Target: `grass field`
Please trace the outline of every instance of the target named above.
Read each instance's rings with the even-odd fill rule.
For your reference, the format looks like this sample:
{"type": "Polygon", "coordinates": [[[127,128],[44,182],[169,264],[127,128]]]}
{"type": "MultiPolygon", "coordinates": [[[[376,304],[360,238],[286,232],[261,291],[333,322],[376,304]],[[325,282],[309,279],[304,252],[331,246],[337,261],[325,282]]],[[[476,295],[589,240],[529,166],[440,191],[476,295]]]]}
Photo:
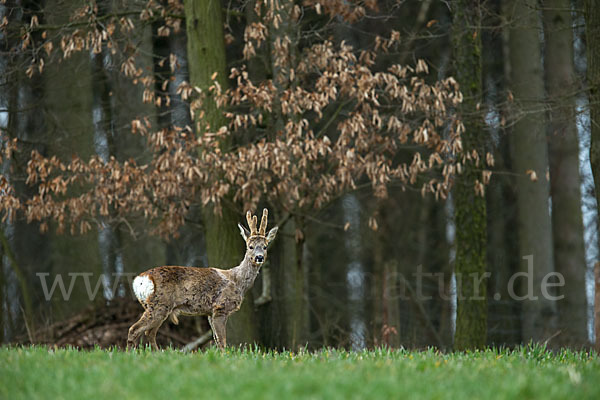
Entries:
{"type": "Polygon", "coordinates": [[[141,399],[160,398],[170,400],[196,398],[274,399],[305,398],[345,399],[351,398],[510,399],[600,399],[600,357],[586,353],[565,351],[555,354],[537,346],[510,351],[493,351],[443,354],[435,351],[395,351],[381,350],[358,352],[335,350],[296,353],[231,350],[222,353],[214,349],[201,353],[183,354],[174,350],[155,352],[140,350],[131,353],[115,350],[97,350],[88,352],[73,350],[52,350],[44,347],[0,348],[0,399],[82,399],[86,398],[141,399]]]}

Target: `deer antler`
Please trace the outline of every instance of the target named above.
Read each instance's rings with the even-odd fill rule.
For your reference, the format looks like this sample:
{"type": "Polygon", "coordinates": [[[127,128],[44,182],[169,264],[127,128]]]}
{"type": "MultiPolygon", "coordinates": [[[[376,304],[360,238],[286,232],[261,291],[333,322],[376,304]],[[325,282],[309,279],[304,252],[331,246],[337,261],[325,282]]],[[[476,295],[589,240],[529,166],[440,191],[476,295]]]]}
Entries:
{"type": "Polygon", "coordinates": [[[250,229],[250,236],[258,235],[259,234],[256,227],[257,223],[257,217],[252,215],[250,211],[247,211],[246,217],[248,225],[250,229]]]}
{"type": "Polygon", "coordinates": [[[246,217],[248,225],[250,229],[250,236],[261,236],[266,237],[266,232],[268,216],[268,210],[265,208],[262,215],[260,227],[257,231],[257,215],[252,215],[251,211],[247,211],[246,217]]]}
{"type": "Polygon", "coordinates": [[[265,208],[264,207],[261,221],[261,222],[258,234],[262,236],[266,236],[266,232],[268,215],[268,210],[265,208]]]}

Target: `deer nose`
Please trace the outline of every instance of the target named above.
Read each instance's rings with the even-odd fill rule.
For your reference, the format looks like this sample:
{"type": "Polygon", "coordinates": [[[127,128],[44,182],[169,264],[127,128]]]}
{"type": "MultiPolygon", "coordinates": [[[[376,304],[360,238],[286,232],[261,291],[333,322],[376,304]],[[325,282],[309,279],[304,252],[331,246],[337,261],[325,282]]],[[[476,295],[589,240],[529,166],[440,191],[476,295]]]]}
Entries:
{"type": "Polygon", "coordinates": [[[264,262],[264,256],[262,255],[258,255],[255,257],[255,261],[258,263],[260,263],[264,262]]]}

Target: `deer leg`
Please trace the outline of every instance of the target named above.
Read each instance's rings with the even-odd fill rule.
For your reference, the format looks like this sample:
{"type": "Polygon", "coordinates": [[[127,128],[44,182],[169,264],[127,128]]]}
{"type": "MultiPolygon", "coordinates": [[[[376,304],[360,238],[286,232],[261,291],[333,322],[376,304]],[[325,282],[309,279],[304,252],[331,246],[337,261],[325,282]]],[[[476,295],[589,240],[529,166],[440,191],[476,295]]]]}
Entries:
{"type": "Polygon", "coordinates": [[[208,316],[208,321],[211,328],[212,334],[213,334],[213,338],[218,347],[219,345],[219,343],[218,338],[215,333],[215,329],[213,325],[213,321],[211,316],[208,316]]]}
{"type": "Polygon", "coordinates": [[[164,316],[160,317],[156,317],[152,325],[154,326],[147,330],[146,331],[146,335],[153,350],[159,350],[158,346],[156,342],[156,335],[159,329],[167,318],[169,314],[165,313],[164,316]]]}
{"type": "Polygon", "coordinates": [[[226,340],[226,329],[227,315],[214,315],[208,318],[213,334],[213,336],[217,345],[220,349],[224,349],[227,345],[226,340]]]}
{"type": "Polygon", "coordinates": [[[139,342],[139,338],[145,331],[150,340],[151,346],[156,349],[157,349],[155,338],[156,332],[167,317],[168,313],[166,309],[158,308],[160,309],[152,309],[150,308],[145,311],[140,319],[135,324],[130,327],[128,337],[128,343],[127,348],[129,349],[135,347],[139,342]],[[149,334],[155,331],[153,337],[149,334]]]}
{"type": "Polygon", "coordinates": [[[139,339],[141,335],[147,328],[148,323],[152,320],[152,315],[149,310],[145,310],[139,320],[131,326],[128,332],[127,349],[131,349],[137,346],[139,339]]]}

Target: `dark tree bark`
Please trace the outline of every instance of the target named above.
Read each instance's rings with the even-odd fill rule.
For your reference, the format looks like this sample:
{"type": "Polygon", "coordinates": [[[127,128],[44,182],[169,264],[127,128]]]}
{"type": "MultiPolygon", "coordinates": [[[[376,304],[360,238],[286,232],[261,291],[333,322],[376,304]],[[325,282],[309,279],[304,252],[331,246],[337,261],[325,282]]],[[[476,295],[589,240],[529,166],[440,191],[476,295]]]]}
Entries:
{"type": "MultiPolygon", "coordinates": [[[[505,174],[497,174],[492,180],[487,190],[488,234],[488,241],[487,248],[489,269],[491,273],[488,289],[488,345],[512,347],[521,344],[521,316],[520,301],[513,299],[508,291],[511,276],[519,271],[520,264],[517,238],[513,231],[517,225],[516,194],[514,190],[514,180],[512,176],[505,174]]],[[[495,155],[495,168],[500,171],[510,170],[508,142],[508,138],[503,134],[495,155]]]]}
{"type": "MultiPolygon", "coordinates": [[[[517,272],[520,264],[518,246],[518,238],[513,229],[518,225],[514,175],[505,173],[513,168],[510,163],[510,152],[507,131],[502,125],[491,129],[490,136],[497,137],[494,153],[495,162],[494,169],[500,173],[495,174],[486,190],[488,231],[487,255],[488,269],[491,273],[488,285],[488,345],[512,347],[521,344],[521,317],[520,302],[511,298],[508,292],[508,283],[511,276],[517,272]]],[[[506,100],[508,64],[508,35],[505,29],[500,36],[495,30],[485,30],[482,37],[483,51],[482,57],[485,87],[487,88],[484,101],[489,104],[500,119],[507,115],[506,100]]],[[[497,0],[487,5],[493,16],[488,15],[485,19],[487,25],[501,26],[501,0],[497,0]]]]}
{"type": "MultiPolygon", "coordinates": [[[[159,36],[159,28],[164,25],[162,21],[156,21],[152,27],[153,69],[155,77],[155,95],[161,97],[161,103],[156,106],[157,116],[157,122],[160,129],[192,126],[188,103],[181,99],[181,95],[176,92],[182,82],[189,82],[189,74],[187,66],[187,44],[185,26],[179,32],[171,31],[168,36],[159,36]],[[170,60],[171,54],[177,58],[177,64],[175,70],[171,70],[170,60]],[[165,88],[165,82],[169,82],[165,88]]],[[[180,236],[171,240],[166,244],[166,264],[171,265],[208,265],[204,235],[200,224],[187,223],[179,229],[180,236]]],[[[201,220],[200,206],[194,205],[188,212],[187,219],[192,221],[201,220]]]]}
{"type": "MultiPolygon", "coordinates": [[[[468,162],[458,180],[454,191],[455,201],[456,247],[455,273],[457,278],[457,306],[456,329],[454,340],[454,348],[458,350],[484,347],[486,343],[487,325],[487,316],[486,281],[484,277],[486,270],[486,248],[487,234],[486,205],[484,196],[476,194],[475,185],[482,180],[479,166],[468,162]]],[[[484,152],[485,134],[477,109],[482,99],[481,45],[481,6],[478,0],[455,1],[453,30],[455,59],[456,63],[456,75],[465,99],[461,107],[463,121],[465,128],[463,135],[463,147],[466,152],[476,151],[483,156],[484,152]]]]}
{"type": "Polygon", "coordinates": [[[570,1],[566,0],[545,0],[543,18],[544,23],[546,88],[551,108],[549,112],[548,141],[552,206],[552,229],[553,233],[555,270],[564,276],[564,285],[560,289],[560,294],[565,297],[557,303],[558,313],[558,326],[561,331],[558,341],[563,345],[582,346],[588,342],[587,323],[587,304],[585,284],[586,267],[583,220],[581,208],[581,178],[579,170],[579,146],[576,122],[575,83],[573,52],[573,36],[570,1]]]}
{"type": "MultiPolygon", "coordinates": [[[[9,110],[6,132],[10,138],[17,138],[20,142],[20,152],[6,163],[4,171],[18,196],[32,196],[38,190],[25,184],[25,174],[28,154],[33,150],[45,152],[45,135],[46,127],[44,113],[39,111],[44,108],[40,100],[44,95],[44,80],[37,74],[30,78],[25,73],[22,65],[27,65],[30,59],[20,48],[20,37],[16,35],[7,37],[3,44],[8,55],[6,64],[7,72],[4,76],[8,98],[6,102],[9,110]]],[[[37,281],[36,272],[49,271],[51,267],[49,246],[46,239],[39,231],[39,224],[29,224],[22,218],[2,225],[0,229],[3,250],[6,257],[6,324],[16,330],[9,329],[5,340],[10,341],[14,335],[24,331],[26,321],[31,328],[34,321],[33,314],[35,307],[42,305],[47,309],[49,305],[39,298],[33,296],[32,284],[37,281]],[[20,292],[21,297],[14,298],[10,294],[20,292]],[[24,314],[25,322],[18,317],[24,314]],[[19,289],[11,290],[15,285],[19,289]]],[[[29,24],[34,15],[43,22],[43,15],[41,5],[26,1],[19,4],[13,2],[6,5],[12,12],[8,15],[9,23],[22,24],[29,24]]]]}
{"type": "Polygon", "coordinates": [[[5,319],[5,295],[4,297],[5,289],[5,275],[3,257],[4,259],[4,252],[0,250],[0,346],[4,343],[5,319]]]}
{"type": "Polygon", "coordinates": [[[279,346],[294,349],[305,346],[308,339],[308,313],[307,296],[305,292],[306,282],[305,267],[303,258],[304,248],[304,238],[296,236],[296,229],[303,232],[303,228],[293,216],[283,227],[283,236],[279,238],[280,244],[281,257],[278,264],[272,264],[274,283],[277,288],[282,313],[280,321],[271,321],[272,324],[281,324],[285,334],[280,340],[279,346]]]}
{"type": "MultiPolygon", "coordinates": [[[[589,106],[591,133],[590,156],[590,160],[595,186],[595,192],[597,204],[600,205],[600,7],[592,0],[584,0],[586,29],[587,61],[587,78],[589,90],[589,106]]],[[[598,291],[596,291],[596,319],[595,330],[597,348],[600,348],[600,332],[598,323],[600,304],[598,291]]],[[[598,288],[600,266],[596,262],[596,283],[595,287],[598,288]]]]}
{"type": "Polygon", "coordinates": [[[593,0],[585,0],[585,7],[586,34],[587,54],[587,76],[589,91],[589,104],[590,114],[591,136],[590,158],[596,189],[596,198],[599,205],[600,203],[600,9],[593,0]]]}
{"type": "MultiPolygon", "coordinates": [[[[285,347],[294,349],[305,345],[308,338],[309,323],[308,284],[308,266],[304,261],[304,219],[298,215],[291,215],[283,228],[283,235],[278,238],[279,243],[277,247],[281,253],[280,263],[271,268],[274,280],[273,284],[280,293],[278,297],[279,307],[282,313],[279,323],[285,333],[279,345],[285,347]]],[[[269,42],[262,45],[257,53],[269,61],[269,66],[259,64],[260,57],[251,61],[249,67],[254,75],[260,77],[261,73],[256,70],[261,68],[269,70],[278,93],[273,104],[274,111],[268,119],[269,123],[268,134],[274,137],[283,130],[287,121],[282,116],[280,99],[282,92],[290,87],[290,72],[295,66],[298,41],[297,36],[298,27],[292,17],[294,1],[284,0],[277,3],[272,10],[276,15],[278,22],[269,26],[269,42]],[[283,63],[279,64],[277,59],[276,42],[290,40],[289,50],[283,63]],[[266,54],[265,47],[269,48],[271,54],[266,54]]],[[[250,21],[255,18],[254,12],[251,12],[250,21]]]]}
{"type": "MultiPolygon", "coordinates": [[[[44,82],[44,95],[39,99],[43,99],[45,123],[44,138],[47,153],[55,155],[62,160],[69,160],[74,153],[85,160],[96,153],[95,135],[98,129],[102,129],[103,118],[94,122],[93,113],[94,95],[103,95],[96,91],[98,82],[93,79],[94,66],[89,52],[77,52],[61,62],[48,63],[41,78],[44,82]]],[[[49,259],[51,263],[50,280],[60,274],[66,282],[70,281],[68,273],[73,272],[91,273],[92,286],[96,283],[103,272],[107,278],[112,279],[112,271],[103,270],[103,256],[109,254],[101,252],[99,238],[101,234],[96,230],[92,230],[82,235],[72,235],[67,231],[61,233],[51,229],[44,239],[49,245],[49,259]]],[[[91,300],[84,284],[74,284],[69,301],[64,301],[62,296],[55,294],[52,300],[53,318],[65,318],[82,309],[91,300]]],[[[70,14],[78,6],[74,3],[62,5],[58,0],[47,0],[44,9],[45,23],[63,25],[69,22],[70,14]]],[[[98,290],[96,299],[102,301],[105,292],[98,290]]],[[[78,189],[71,189],[69,195],[74,195],[78,189]]]]}
{"type": "MultiPolygon", "coordinates": [[[[113,86],[113,79],[105,64],[106,60],[111,60],[110,53],[104,44],[101,52],[92,55],[92,107],[96,118],[94,122],[94,140],[96,153],[106,161],[112,157],[119,158],[115,141],[115,122],[113,86]]],[[[98,240],[100,256],[102,261],[103,271],[111,288],[115,287],[114,282],[123,267],[121,250],[122,246],[121,232],[116,225],[107,224],[99,233],[98,240]]],[[[99,11],[97,15],[102,16],[111,12],[111,0],[101,0],[97,2],[99,11]]]]}
{"type": "Polygon", "coordinates": [[[509,24],[509,34],[510,88],[514,96],[514,127],[510,137],[513,170],[516,175],[518,218],[519,224],[518,228],[520,255],[520,263],[522,272],[530,277],[531,286],[521,277],[516,293],[521,298],[522,308],[522,341],[544,341],[556,334],[556,302],[543,294],[541,290],[544,279],[548,274],[554,272],[552,228],[549,206],[550,189],[547,174],[549,167],[548,161],[546,131],[546,120],[544,106],[544,89],[540,34],[540,21],[535,0],[517,0],[505,5],[505,17],[509,24]]]}
{"type": "Polygon", "coordinates": [[[587,47],[587,78],[589,90],[589,105],[591,134],[590,161],[594,178],[597,203],[600,205],[600,7],[592,0],[585,0],[586,43],[587,47]]]}
{"type": "Polygon", "coordinates": [[[595,341],[595,347],[596,351],[600,351],[600,262],[597,262],[594,267],[594,286],[595,290],[594,303],[594,319],[595,341]]]}

